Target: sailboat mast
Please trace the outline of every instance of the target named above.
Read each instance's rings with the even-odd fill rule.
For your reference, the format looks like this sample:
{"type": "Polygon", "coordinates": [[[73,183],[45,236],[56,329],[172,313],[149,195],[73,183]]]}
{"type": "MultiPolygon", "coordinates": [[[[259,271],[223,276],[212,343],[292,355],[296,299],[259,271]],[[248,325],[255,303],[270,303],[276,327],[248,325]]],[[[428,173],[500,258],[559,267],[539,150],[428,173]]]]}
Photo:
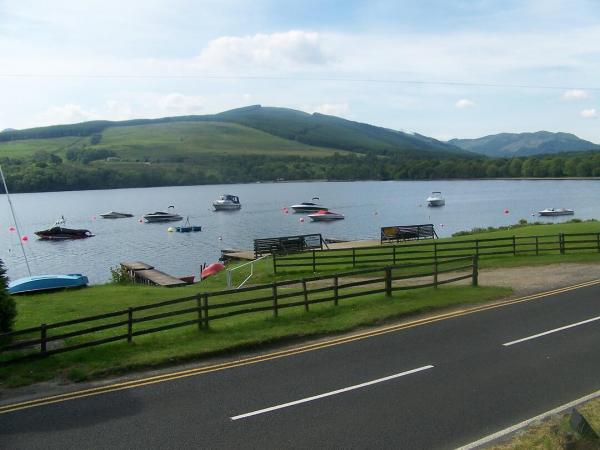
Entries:
{"type": "Polygon", "coordinates": [[[22,238],[16,218],[14,210],[4,176],[1,165],[0,167],[0,174],[8,201],[11,212],[15,226],[19,239],[19,241],[28,272],[28,273],[31,278],[31,272],[30,268],[23,243],[22,238]]]}

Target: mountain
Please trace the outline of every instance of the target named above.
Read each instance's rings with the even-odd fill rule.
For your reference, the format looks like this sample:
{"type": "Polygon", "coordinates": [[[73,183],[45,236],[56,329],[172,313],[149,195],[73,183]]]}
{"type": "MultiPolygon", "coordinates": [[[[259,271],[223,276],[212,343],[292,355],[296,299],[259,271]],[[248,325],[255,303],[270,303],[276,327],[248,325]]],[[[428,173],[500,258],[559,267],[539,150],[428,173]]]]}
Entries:
{"type": "MultiPolygon", "coordinates": [[[[74,140],[89,147],[113,145],[139,149],[155,149],[160,146],[163,153],[168,152],[172,144],[177,146],[177,142],[160,143],[169,137],[184,143],[188,138],[210,143],[210,150],[219,154],[224,146],[230,150],[235,146],[239,152],[244,153],[246,147],[244,134],[252,134],[250,141],[253,153],[260,152],[264,139],[266,149],[277,149],[277,141],[281,147],[293,147],[302,152],[306,146],[332,152],[337,151],[379,155],[397,155],[410,157],[443,158],[454,156],[472,157],[472,154],[457,147],[422,135],[411,134],[322,114],[311,114],[291,109],[254,105],[217,114],[129,120],[125,121],[93,121],[76,124],[53,126],[11,131],[0,133],[0,156],[3,156],[3,147],[10,143],[29,140],[36,141],[62,139],[57,148],[62,149],[72,146],[74,140]],[[111,135],[124,135],[125,142],[110,140],[111,135]]],[[[32,146],[18,145],[24,151],[32,146]]],[[[206,147],[198,146],[198,151],[207,151],[206,147]]]]}
{"type": "Polygon", "coordinates": [[[577,152],[593,150],[600,150],[600,145],[581,139],[572,134],[566,133],[555,133],[544,131],[529,133],[504,133],[482,137],[475,139],[451,139],[448,143],[468,151],[491,157],[500,157],[529,156],[541,154],[553,154],[567,152],[577,152]]]}

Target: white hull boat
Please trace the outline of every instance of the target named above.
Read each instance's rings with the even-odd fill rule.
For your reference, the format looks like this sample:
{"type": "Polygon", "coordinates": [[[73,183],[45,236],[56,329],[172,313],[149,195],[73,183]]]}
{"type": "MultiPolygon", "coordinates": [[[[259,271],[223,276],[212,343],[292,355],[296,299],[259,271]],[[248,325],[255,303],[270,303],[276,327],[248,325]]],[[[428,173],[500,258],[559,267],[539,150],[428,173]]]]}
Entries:
{"type": "Polygon", "coordinates": [[[215,211],[226,210],[237,210],[241,208],[241,204],[238,197],[233,195],[225,194],[218,199],[213,202],[213,207],[215,211]]]}
{"type": "Polygon", "coordinates": [[[426,199],[428,206],[433,207],[445,206],[445,199],[442,197],[441,192],[432,192],[432,194],[426,199]]]}
{"type": "Polygon", "coordinates": [[[553,208],[547,208],[545,209],[540,211],[537,213],[541,216],[554,216],[573,215],[575,210],[571,209],[561,208],[557,209],[553,208]]]}
{"type": "Polygon", "coordinates": [[[171,211],[175,207],[169,206],[168,210],[171,212],[162,212],[160,211],[144,215],[143,217],[146,221],[150,223],[161,222],[178,221],[183,220],[183,217],[171,211]]]}
{"type": "Polygon", "coordinates": [[[111,211],[106,213],[100,214],[100,217],[108,219],[123,218],[128,218],[133,217],[133,214],[111,211]]]}
{"type": "Polygon", "coordinates": [[[311,202],[302,202],[302,203],[291,205],[291,208],[297,213],[315,212],[322,211],[328,211],[328,208],[318,204],[311,202]]]}
{"type": "Polygon", "coordinates": [[[307,215],[309,218],[314,221],[332,221],[345,219],[345,216],[341,214],[329,211],[323,210],[321,210],[316,213],[307,215]]]}

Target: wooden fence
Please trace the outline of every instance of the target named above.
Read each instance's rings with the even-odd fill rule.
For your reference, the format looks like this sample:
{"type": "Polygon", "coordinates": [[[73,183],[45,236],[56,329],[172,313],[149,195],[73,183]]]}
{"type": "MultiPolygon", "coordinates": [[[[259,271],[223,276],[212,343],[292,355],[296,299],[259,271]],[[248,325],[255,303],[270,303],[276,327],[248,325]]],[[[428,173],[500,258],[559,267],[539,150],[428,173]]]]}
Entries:
{"type": "Polygon", "coordinates": [[[275,273],[293,268],[305,270],[309,268],[314,272],[334,266],[357,268],[372,265],[392,265],[429,260],[438,260],[475,255],[483,257],[505,255],[517,256],[522,255],[530,255],[565,254],[569,252],[589,250],[600,252],[600,233],[562,233],[555,235],[523,236],[467,240],[439,241],[433,240],[395,245],[386,245],[345,249],[315,250],[285,255],[273,255],[273,268],[275,273]]]}
{"type": "Polygon", "coordinates": [[[132,342],[135,337],[187,326],[196,326],[200,329],[209,327],[210,322],[240,315],[270,312],[276,318],[283,309],[296,307],[309,311],[311,304],[330,303],[336,306],[345,299],[383,293],[391,297],[392,291],[433,287],[469,278],[475,287],[478,283],[478,261],[476,255],[435,263],[424,263],[366,269],[324,276],[277,282],[250,287],[203,293],[146,305],[131,307],[118,311],[38,326],[0,334],[0,354],[8,352],[6,363],[20,359],[56,354],[118,341],[132,342]],[[412,280],[417,284],[399,285],[398,280],[412,280]],[[443,274],[447,274],[445,280],[438,277],[443,274]]]}

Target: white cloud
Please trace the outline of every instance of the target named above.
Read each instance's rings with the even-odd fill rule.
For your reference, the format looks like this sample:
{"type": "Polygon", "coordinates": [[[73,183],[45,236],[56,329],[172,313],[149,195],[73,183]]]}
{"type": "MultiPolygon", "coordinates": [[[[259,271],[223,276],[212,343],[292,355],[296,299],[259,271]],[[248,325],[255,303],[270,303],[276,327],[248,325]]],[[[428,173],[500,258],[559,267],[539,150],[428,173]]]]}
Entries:
{"type": "Polygon", "coordinates": [[[596,109],[595,108],[591,108],[589,109],[585,109],[580,112],[581,117],[588,119],[592,118],[596,118],[598,117],[598,113],[596,109]]]}
{"type": "Polygon", "coordinates": [[[46,125],[67,124],[87,121],[95,119],[99,117],[91,111],[85,109],[81,106],[76,104],[68,104],[60,106],[52,106],[37,116],[36,123],[40,125],[46,125]]]}
{"type": "Polygon", "coordinates": [[[328,115],[341,116],[345,116],[350,112],[350,108],[348,103],[326,103],[314,106],[311,106],[300,108],[306,111],[312,113],[319,113],[328,115]]]}
{"type": "Polygon", "coordinates": [[[318,33],[299,30],[291,30],[286,32],[267,34],[258,34],[243,37],[225,36],[210,41],[202,51],[199,58],[200,62],[211,67],[217,66],[232,67],[275,68],[285,68],[305,66],[319,66],[332,62],[333,58],[324,47],[323,39],[318,33]]]}
{"type": "Polygon", "coordinates": [[[200,96],[187,96],[180,93],[171,93],[158,98],[157,103],[161,111],[167,114],[180,115],[184,115],[195,114],[203,111],[205,106],[205,99],[200,96]]]}
{"type": "Polygon", "coordinates": [[[563,93],[562,98],[566,100],[576,100],[587,99],[589,94],[585,91],[580,89],[570,89],[572,90],[568,90],[563,93]]]}
{"type": "Polygon", "coordinates": [[[473,101],[466,99],[460,99],[455,103],[455,107],[461,109],[463,109],[470,108],[475,106],[475,103],[473,101]]]}

